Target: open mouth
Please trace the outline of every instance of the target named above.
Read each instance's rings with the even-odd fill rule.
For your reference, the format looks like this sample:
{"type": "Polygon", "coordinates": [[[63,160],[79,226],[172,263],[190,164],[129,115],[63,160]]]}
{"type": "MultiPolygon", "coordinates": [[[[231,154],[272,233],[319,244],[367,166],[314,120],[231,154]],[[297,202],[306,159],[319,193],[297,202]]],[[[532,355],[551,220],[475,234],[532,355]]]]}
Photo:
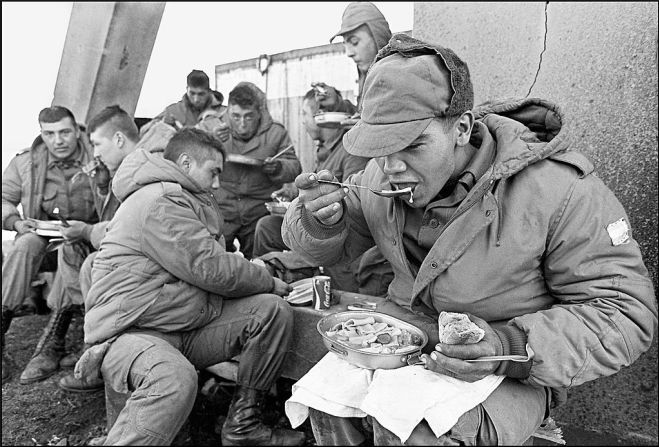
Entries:
{"type": "Polygon", "coordinates": [[[413,204],[413,200],[414,192],[416,185],[415,183],[392,183],[393,187],[397,197],[403,197],[408,196],[407,199],[408,203],[413,204]]]}

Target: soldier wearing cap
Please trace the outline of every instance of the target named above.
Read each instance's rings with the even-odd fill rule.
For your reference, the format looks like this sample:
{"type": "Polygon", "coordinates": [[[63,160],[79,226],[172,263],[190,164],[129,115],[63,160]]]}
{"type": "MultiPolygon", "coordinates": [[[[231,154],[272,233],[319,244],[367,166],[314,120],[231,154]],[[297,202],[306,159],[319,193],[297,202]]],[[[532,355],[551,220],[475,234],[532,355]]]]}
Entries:
{"type": "MultiPolygon", "coordinates": [[[[412,193],[395,199],[380,197],[365,189],[336,187],[316,180],[333,178],[332,172],[302,173],[295,181],[300,193],[284,217],[283,239],[290,248],[317,262],[335,262],[357,247],[377,244],[395,272],[382,310],[425,329],[430,339],[421,358],[425,369],[471,383],[492,375],[505,377],[481,404],[461,415],[454,427],[437,438],[426,420],[417,425],[405,445],[427,445],[456,442],[471,445],[516,445],[529,439],[554,406],[565,400],[567,388],[613,374],[636,360],[651,344],[658,320],[654,290],[622,204],[595,174],[593,165],[570,145],[560,109],[549,101],[535,98],[495,101],[473,108],[473,88],[466,64],[451,50],[398,33],[378,55],[365,80],[362,118],[343,138],[348,153],[376,158],[361,173],[351,177],[347,183],[378,189],[410,189],[412,193]],[[466,313],[486,333],[481,341],[466,345],[439,344],[437,317],[441,311],[466,313]],[[477,357],[517,354],[529,359],[525,361],[466,362],[477,357]]],[[[319,445],[357,445],[367,436],[359,419],[338,418],[311,408],[311,422],[319,445]]],[[[399,444],[400,440],[373,418],[374,445],[399,444]]]]}

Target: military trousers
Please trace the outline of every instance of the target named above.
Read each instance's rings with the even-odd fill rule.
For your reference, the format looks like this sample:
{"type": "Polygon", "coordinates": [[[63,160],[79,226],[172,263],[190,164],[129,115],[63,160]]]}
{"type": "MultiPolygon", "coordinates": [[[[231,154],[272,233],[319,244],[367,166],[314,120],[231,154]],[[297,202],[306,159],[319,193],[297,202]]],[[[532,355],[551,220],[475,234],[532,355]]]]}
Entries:
{"type": "Polygon", "coordinates": [[[108,418],[111,424],[105,445],[170,445],[192,409],[197,392],[197,370],[240,356],[236,384],[259,390],[269,390],[279,375],[293,334],[293,313],[287,302],[273,294],[260,294],[251,296],[223,301],[221,312],[204,327],[190,331],[164,334],[154,331],[136,330],[122,334],[111,345],[104,358],[101,370],[106,386],[106,393],[114,398],[105,401],[117,405],[116,395],[131,394],[121,409],[107,408],[108,418]]]}
{"type": "Polygon", "coordinates": [[[47,253],[48,239],[32,233],[24,233],[16,237],[13,248],[4,259],[2,269],[2,305],[13,311],[19,308],[31,294],[31,284],[38,272],[55,267],[57,268],[51,290],[47,298],[47,304],[53,311],[72,305],[79,305],[83,304],[79,280],[79,270],[84,260],[91,250],[91,246],[85,241],[61,244],[55,253],[47,253]]]}

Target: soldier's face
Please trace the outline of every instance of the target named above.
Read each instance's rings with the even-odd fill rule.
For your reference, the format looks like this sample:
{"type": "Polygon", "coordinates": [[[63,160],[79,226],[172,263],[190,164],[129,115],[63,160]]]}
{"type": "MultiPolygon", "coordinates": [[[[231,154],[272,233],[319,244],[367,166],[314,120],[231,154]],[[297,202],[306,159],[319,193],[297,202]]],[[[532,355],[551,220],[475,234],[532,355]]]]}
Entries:
{"type": "Polygon", "coordinates": [[[50,154],[57,159],[62,160],[66,159],[74,153],[77,147],[77,142],[79,135],[79,130],[77,126],[69,117],[66,117],[55,123],[50,123],[40,122],[41,130],[41,136],[45,143],[50,154]]]}
{"type": "Polygon", "coordinates": [[[189,100],[195,108],[200,109],[205,106],[208,101],[211,94],[209,90],[205,88],[191,87],[187,86],[187,92],[186,92],[189,100]]]}

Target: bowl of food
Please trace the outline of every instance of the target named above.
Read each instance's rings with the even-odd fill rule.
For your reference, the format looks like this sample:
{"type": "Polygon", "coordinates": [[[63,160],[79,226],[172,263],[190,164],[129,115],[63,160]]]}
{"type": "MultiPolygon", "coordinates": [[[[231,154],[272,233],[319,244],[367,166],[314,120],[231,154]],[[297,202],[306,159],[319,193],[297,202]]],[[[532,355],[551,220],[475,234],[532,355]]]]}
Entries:
{"type": "Polygon", "coordinates": [[[325,112],[314,115],[314,120],[319,127],[330,128],[338,128],[342,127],[342,122],[350,118],[351,116],[350,114],[342,112],[325,112]]]}
{"type": "Polygon", "coordinates": [[[332,314],[322,318],[317,324],[317,329],[320,334],[327,349],[352,364],[368,369],[393,369],[408,365],[409,360],[418,356],[423,348],[428,342],[428,336],[423,330],[411,324],[394,317],[379,312],[363,311],[349,311],[332,314]]]}
{"type": "Polygon", "coordinates": [[[273,215],[283,216],[286,212],[291,203],[292,202],[288,202],[281,201],[277,202],[266,202],[265,205],[270,214],[273,215]]]}

